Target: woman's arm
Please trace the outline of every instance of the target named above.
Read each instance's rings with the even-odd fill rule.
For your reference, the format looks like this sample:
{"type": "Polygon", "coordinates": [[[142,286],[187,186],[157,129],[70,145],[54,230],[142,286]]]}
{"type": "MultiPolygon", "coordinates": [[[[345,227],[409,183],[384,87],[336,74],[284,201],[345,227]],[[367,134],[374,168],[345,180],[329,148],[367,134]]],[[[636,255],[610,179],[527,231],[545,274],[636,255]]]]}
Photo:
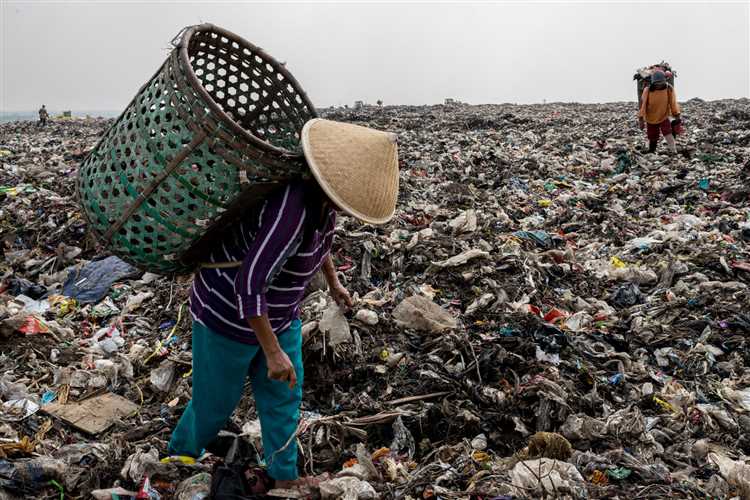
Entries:
{"type": "Polygon", "coordinates": [[[340,282],[337,275],[336,270],[329,252],[326,257],[322,266],[322,270],[329,288],[329,293],[337,304],[342,307],[349,308],[353,307],[353,302],[349,293],[340,282]]]}

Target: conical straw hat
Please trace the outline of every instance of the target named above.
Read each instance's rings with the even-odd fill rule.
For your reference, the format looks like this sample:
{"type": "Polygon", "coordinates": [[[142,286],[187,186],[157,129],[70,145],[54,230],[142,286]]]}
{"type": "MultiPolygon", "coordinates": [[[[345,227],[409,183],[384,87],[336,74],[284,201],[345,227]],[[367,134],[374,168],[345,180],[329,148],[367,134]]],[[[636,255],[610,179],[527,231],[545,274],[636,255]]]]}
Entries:
{"type": "Polygon", "coordinates": [[[302,146],[309,166],[318,183],[333,203],[345,212],[367,223],[380,224],[388,222],[394,215],[398,192],[399,180],[397,147],[395,134],[375,130],[355,125],[322,119],[312,119],[305,124],[302,131],[302,146]]]}

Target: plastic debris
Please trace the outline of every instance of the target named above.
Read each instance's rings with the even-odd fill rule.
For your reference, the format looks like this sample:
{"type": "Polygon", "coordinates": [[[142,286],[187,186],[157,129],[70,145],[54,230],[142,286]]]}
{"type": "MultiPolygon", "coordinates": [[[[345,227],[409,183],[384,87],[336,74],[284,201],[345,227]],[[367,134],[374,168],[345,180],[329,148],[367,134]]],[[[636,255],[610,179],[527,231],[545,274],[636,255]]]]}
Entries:
{"type": "Polygon", "coordinates": [[[320,330],[328,335],[328,343],[332,348],[340,344],[350,342],[352,339],[351,331],[343,310],[335,302],[331,302],[323,314],[318,324],[320,330]]]}
{"type": "Polygon", "coordinates": [[[156,390],[163,392],[168,392],[175,378],[175,365],[173,361],[166,360],[150,372],[150,381],[156,390]]]}
{"type": "Polygon", "coordinates": [[[131,491],[121,487],[114,487],[116,488],[99,489],[91,491],[91,496],[96,500],[111,500],[117,497],[124,498],[131,497],[135,497],[138,493],[134,491],[131,491]]]}
{"type": "Polygon", "coordinates": [[[17,331],[26,335],[32,335],[48,333],[50,332],[50,330],[43,320],[35,316],[27,316],[24,321],[17,329],[17,331]]]}
{"type": "Polygon", "coordinates": [[[362,309],[356,312],[355,319],[356,319],[364,324],[372,326],[376,325],[378,323],[379,319],[376,312],[364,309],[362,309]]]}
{"type": "Polygon", "coordinates": [[[33,494],[40,491],[54,481],[59,484],[64,482],[67,467],[64,461],[44,457],[40,457],[29,460],[19,460],[12,462],[0,459],[0,483],[4,489],[33,498],[33,494]]]}
{"type": "Polygon", "coordinates": [[[112,284],[121,279],[142,274],[136,268],[114,256],[110,256],[104,259],[90,262],[80,268],[72,268],[63,286],[62,295],[74,298],[82,304],[98,302],[106,296],[112,284]]]}
{"type": "Polygon", "coordinates": [[[0,420],[9,421],[20,421],[25,419],[36,413],[40,408],[39,404],[27,398],[21,399],[11,399],[4,402],[0,408],[0,420]]]}
{"type": "Polygon", "coordinates": [[[378,496],[372,485],[365,481],[352,477],[342,477],[322,482],[319,487],[322,500],[374,500],[378,496]]]}
{"type": "Polygon", "coordinates": [[[407,298],[397,307],[393,310],[393,318],[400,326],[437,333],[441,332],[448,329],[456,328],[457,322],[449,313],[435,303],[424,297],[418,295],[407,298]]]}
{"type": "Polygon", "coordinates": [[[190,477],[182,481],[177,487],[174,494],[175,500],[204,500],[209,498],[211,485],[211,474],[203,472],[190,477]]]}
{"type": "Polygon", "coordinates": [[[531,495],[536,498],[553,498],[561,495],[570,495],[574,498],[586,498],[584,479],[574,465],[566,462],[544,458],[540,459],[523,461],[516,464],[511,473],[511,479],[516,495],[521,496],[531,495]]]}
{"type": "Polygon", "coordinates": [[[435,266],[441,268],[448,268],[457,267],[467,263],[472,259],[485,258],[489,258],[489,253],[478,249],[471,249],[443,261],[435,262],[431,263],[435,266]]]}
{"type": "MultiPolygon", "coordinates": [[[[682,103],[689,128],[678,139],[679,155],[645,154],[643,133],[633,125],[634,103],[400,107],[392,106],[321,110],[321,116],[398,132],[401,167],[399,206],[392,222],[380,228],[340,217],[332,256],[340,278],[358,305],[351,315],[332,309],[322,281],[303,303],[306,412],[298,436],[305,472],[346,480],[331,495],[371,493],[402,498],[539,498],[560,486],[559,496],[617,497],[726,498],[742,495],[744,458],[750,453],[750,386],[746,373],[750,317],[743,306],[750,303],[750,202],[747,134],[750,112],[743,100],[682,103]]],[[[0,495],[35,498],[129,495],[175,498],[178,487],[202,472],[216,477],[214,463],[228,467],[228,449],[234,446],[238,478],[244,477],[243,463],[259,465],[262,449],[259,424],[247,425],[239,437],[219,439],[196,464],[160,464],[170,433],[191,395],[190,279],[131,271],[121,261],[106,269],[107,256],[92,243],[75,199],[75,169],[111,120],[55,120],[41,130],[20,122],[0,125],[0,149],[12,152],[0,158],[0,216],[5,271],[0,284],[0,413],[21,401],[34,402],[0,423],[0,444],[10,471],[30,459],[54,459],[59,471],[28,490],[0,475],[0,495]],[[96,398],[113,393],[129,402],[128,410],[106,419],[107,430],[91,435],[46,408],[89,406],[93,416],[102,410],[96,398]]],[[[228,428],[257,419],[251,398],[244,398],[228,428]]],[[[93,420],[78,416],[83,427],[93,420]]]]}
{"type": "Polygon", "coordinates": [[[472,438],[471,444],[472,448],[476,450],[480,450],[481,451],[486,449],[488,444],[487,438],[484,434],[480,434],[473,439],[472,438]]]}
{"type": "Polygon", "coordinates": [[[719,471],[723,478],[732,486],[738,489],[740,494],[741,498],[750,498],[750,465],[740,461],[736,461],[717,453],[710,453],[707,459],[719,467],[719,471]]]}

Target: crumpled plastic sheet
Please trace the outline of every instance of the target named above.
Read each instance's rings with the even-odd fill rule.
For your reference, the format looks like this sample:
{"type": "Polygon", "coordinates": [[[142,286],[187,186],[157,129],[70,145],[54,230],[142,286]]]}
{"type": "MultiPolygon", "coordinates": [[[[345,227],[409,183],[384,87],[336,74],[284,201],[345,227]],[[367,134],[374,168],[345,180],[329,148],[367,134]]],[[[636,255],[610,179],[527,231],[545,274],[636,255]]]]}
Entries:
{"type": "Polygon", "coordinates": [[[404,327],[436,333],[439,333],[445,330],[456,328],[457,322],[450,314],[438,305],[423,296],[416,295],[405,299],[393,310],[393,317],[397,324],[404,327]]]}
{"type": "Polygon", "coordinates": [[[345,316],[342,308],[332,300],[324,311],[318,324],[320,330],[328,335],[328,344],[332,347],[351,341],[352,337],[349,324],[345,316]]]}
{"type": "Polygon", "coordinates": [[[377,493],[369,483],[353,477],[340,477],[320,483],[320,492],[322,500],[374,500],[378,497],[377,493]]]}
{"type": "Polygon", "coordinates": [[[708,460],[717,465],[720,473],[729,484],[737,488],[742,499],[750,498],[750,465],[742,461],[731,459],[718,453],[709,453],[708,460]]]}
{"type": "Polygon", "coordinates": [[[570,495],[574,498],[586,498],[586,492],[583,478],[574,465],[567,462],[546,458],[522,461],[515,465],[511,473],[511,480],[517,496],[526,498],[530,497],[539,498],[555,498],[561,495],[570,495]]]}
{"type": "Polygon", "coordinates": [[[110,256],[104,259],[90,262],[80,268],[75,267],[70,269],[68,276],[63,286],[62,294],[76,299],[81,303],[97,303],[106,296],[112,284],[119,280],[141,274],[139,270],[115,256],[110,256]]]}

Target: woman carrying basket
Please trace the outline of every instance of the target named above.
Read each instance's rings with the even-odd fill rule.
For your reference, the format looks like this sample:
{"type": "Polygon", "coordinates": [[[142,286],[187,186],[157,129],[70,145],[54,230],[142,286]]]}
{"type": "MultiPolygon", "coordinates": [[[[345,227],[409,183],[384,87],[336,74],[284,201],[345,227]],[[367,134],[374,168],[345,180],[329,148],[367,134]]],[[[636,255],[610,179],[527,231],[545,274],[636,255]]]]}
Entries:
{"type": "Polygon", "coordinates": [[[197,458],[227,422],[241,398],[246,377],[249,373],[261,428],[264,456],[269,476],[274,480],[276,488],[302,488],[309,483],[298,478],[296,434],[302,391],[303,374],[300,305],[307,285],[320,268],[324,272],[333,299],[342,307],[351,307],[352,299],[338,279],[330,254],[336,222],[336,212],[342,211],[367,223],[380,224],[387,222],[394,214],[398,189],[398,162],[395,135],[349,124],[313,119],[302,130],[303,149],[314,180],[293,182],[279,190],[251,213],[239,220],[213,248],[207,265],[195,273],[190,305],[193,320],[193,360],[192,397],[173,433],[169,445],[170,460],[184,461],[197,458]]]}
{"type": "Polygon", "coordinates": [[[681,123],[680,116],[680,109],[674,89],[667,81],[665,73],[661,71],[655,71],[651,76],[650,85],[645,88],[642,94],[641,105],[638,116],[640,129],[646,128],[649,145],[649,153],[655,153],[660,132],[664,137],[673,155],[677,152],[673,131],[673,127],[679,127],[681,123]],[[674,116],[675,120],[672,124],[669,119],[670,115],[674,116]]]}

